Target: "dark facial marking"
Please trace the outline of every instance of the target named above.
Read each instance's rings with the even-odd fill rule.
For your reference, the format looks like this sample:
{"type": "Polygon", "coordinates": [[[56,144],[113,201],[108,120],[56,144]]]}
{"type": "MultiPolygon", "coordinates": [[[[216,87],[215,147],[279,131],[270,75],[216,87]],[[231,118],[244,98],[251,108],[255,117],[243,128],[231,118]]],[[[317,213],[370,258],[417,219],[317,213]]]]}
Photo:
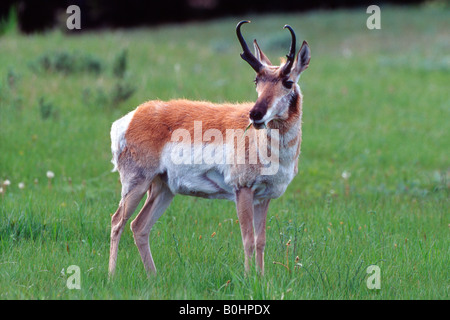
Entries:
{"type": "Polygon", "coordinates": [[[267,109],[271,101],[271,97],[267,98],[262,97],[258,99],[253,107],[250,111],[250,119],[254,121],[258,121],[262,119],[265,115],[267,111],[267,109]]]}
{"type": "Polygon", "coordinates": [[[294,113],[298,112],[298,108],[297,108],[299,97],[299,96],[296,92],[291,98],[290,102],[289,103],[289,113],[294,113]]]}

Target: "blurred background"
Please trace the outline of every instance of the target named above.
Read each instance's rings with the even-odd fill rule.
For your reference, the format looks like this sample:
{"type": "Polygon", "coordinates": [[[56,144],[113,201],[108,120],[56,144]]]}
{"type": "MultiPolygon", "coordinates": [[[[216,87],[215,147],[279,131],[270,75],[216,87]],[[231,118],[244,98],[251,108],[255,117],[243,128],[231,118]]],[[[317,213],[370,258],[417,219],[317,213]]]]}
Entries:
{"type": "MultiPolygon", "coordinates": [[[[264,13],[302,12],[310,10],[321,10],[349,8],[367,6],[375,3],[370,0],[321,0],[313,1],[291,0],[206,0],[177,0],[161,1],[129,0],[125,1],[117,0],[48,0],[44,1],[26,0],[1,0],[0,5],[0,21],[6,19],[13,7],[17,11],[18,23],[21,31],[25,33],[39,32],[60,25],[65,25],[65,19],[67,18],[66,9],[69,5],[77,5],[81,8],[82,30],[86,30],[98,28],[117,28],[156,25],[164,23],[177,22],[197,21],[233,15],[264,13]]],[[[419,0],[391,0],[389,1],[377,1],[376,5],[389,4],[406,5],[427,2],[419,0]]]]}

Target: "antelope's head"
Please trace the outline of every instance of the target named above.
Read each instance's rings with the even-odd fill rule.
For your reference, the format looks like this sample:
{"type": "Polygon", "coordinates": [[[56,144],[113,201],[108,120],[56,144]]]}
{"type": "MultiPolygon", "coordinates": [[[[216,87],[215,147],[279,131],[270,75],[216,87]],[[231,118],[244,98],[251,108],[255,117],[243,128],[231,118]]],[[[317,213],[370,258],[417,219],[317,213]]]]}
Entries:
{"type": "Polygon", "coordinates": [[[280,66],[274,66],[260,48],[255,40],[253,42],[256,56],[251,53],[241,33],[241,26],[251,21],[242,21],[237,24],[236,30],[237,36],[244,52],[240,55],[256,72],[256,76],[255,81],[258,98],[250,112],[250,121],[256,129],[260,129],[266,126],[270,121],[287,119],[289,106],[293,98],[300,93],[300,89],[297,83],[302,72],[308,67],[310,59],[310,50],[306,41],[304,41],[296,57],[295,55],[296,45],[296,37],[292,28],[288,25],[283,26],[290,31],[292,39],[290,50],[285,63],[280,66]]]}

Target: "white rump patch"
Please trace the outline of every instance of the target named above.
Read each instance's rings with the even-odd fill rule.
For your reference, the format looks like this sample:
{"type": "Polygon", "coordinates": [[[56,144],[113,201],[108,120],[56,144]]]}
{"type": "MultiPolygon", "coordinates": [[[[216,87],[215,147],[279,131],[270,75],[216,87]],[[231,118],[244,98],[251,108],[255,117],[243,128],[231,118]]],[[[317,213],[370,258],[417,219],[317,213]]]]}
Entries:
{"type": "Polygon", "coordinates": [[[112,158],[111,162],[113,163],[114,167],[112,172],[117,171],[118,167],[118,160],[119,156],[125,147],[126,143],[125,135],[132,118],[135,112],[135,109],[126,115],[121,118],[117,120],[112,124],[111,131],[111,144],[112,158]]]}

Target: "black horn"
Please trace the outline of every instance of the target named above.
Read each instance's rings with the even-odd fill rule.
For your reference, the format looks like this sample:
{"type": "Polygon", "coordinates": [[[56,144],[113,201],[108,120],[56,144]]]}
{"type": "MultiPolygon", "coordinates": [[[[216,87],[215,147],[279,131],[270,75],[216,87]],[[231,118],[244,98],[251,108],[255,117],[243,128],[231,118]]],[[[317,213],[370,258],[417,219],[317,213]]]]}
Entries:
{"type": "Polygon", "coordinates": [[[243,20],[238,23],[236,27],[236,34],[244,52],[240,54],[241,58],[247,62],[257,73],[261,70],[263,66],[261,62],[252,54],[247,45],[241,33],[240,29],[243,24],[248,23],[251,21],[243,20]]]}
{"type": "Polygon", "coordinates": [[[286,24],[284,27],[285,30],[287,28],[290,32],[292,37],[290,50],[288,55],[286,55],[287,59],[287,60],[281,71],[283,75],[288,75],[291,71],[295,57],[296,43],[296,36],[294,30],[290,26],[286,24]]]}

